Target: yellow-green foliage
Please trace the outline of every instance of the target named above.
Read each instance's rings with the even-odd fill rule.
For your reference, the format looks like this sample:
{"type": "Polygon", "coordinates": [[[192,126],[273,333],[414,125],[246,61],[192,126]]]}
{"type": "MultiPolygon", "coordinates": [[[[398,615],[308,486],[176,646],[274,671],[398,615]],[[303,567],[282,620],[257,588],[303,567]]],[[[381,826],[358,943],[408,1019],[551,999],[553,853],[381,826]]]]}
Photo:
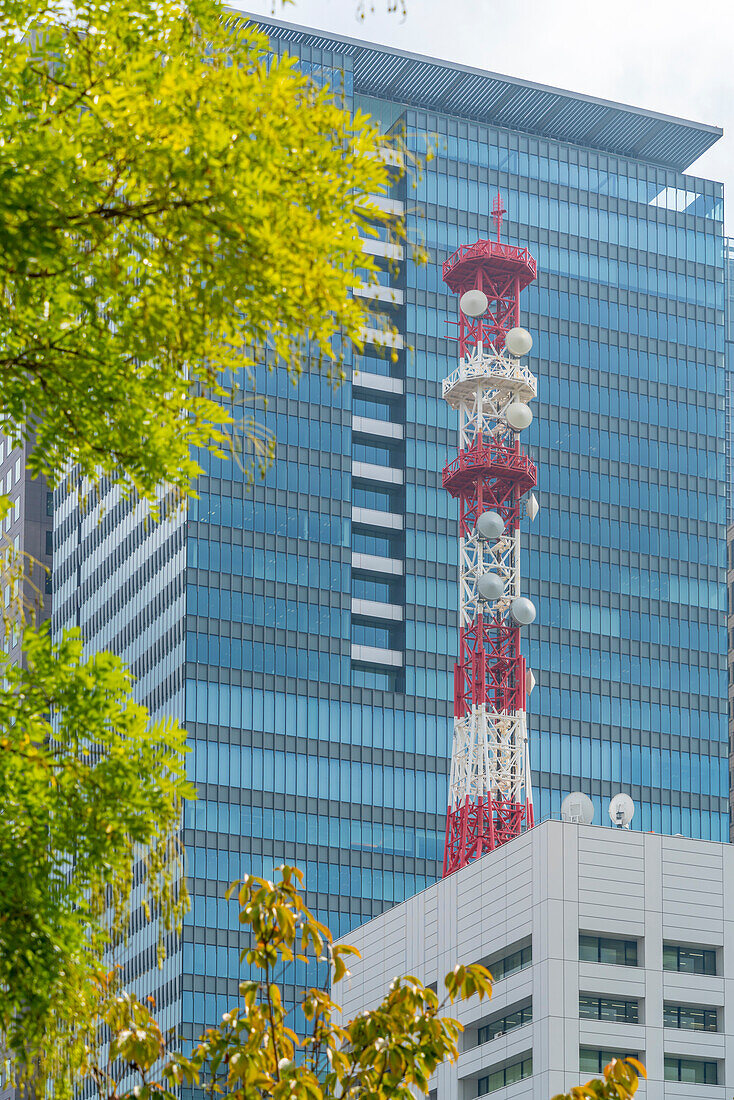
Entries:
{"type": "Polygon", "coordinates": [[[411,1100],[415,1089],[427,1093],[429,1076],[442,1061],[457,1059],[461,1024],[443,1011],[448,1004],[474,996],[491,996],[491,975],[480,965],[458,967],[446,976],[441,998],[414,976],[395,979],[380,1004],[350,1021],[342,1021],[329,991],[316,985],[303,991],[299,999],[305,1024],[301,1032],[286,1011],[277,977],[293,959],[327,966],[333,989],[346,976],[349,957],[359,953],[352,946],[334,945],[329,931],[306,909],[298,890],[303,878],[298,870],[282,866],[280,881],[272,882],[250,876],[230,888],[228,895],[240,904],[240,924],[250,932],[251,945],[242,952],[241,962],[253,976],[240,983],[240,1002],[224,1015],[220,1026],[207,1031],[190,1054],[168,1050],[153,1011],[125,993],[110,991],[99,1018],[114,1038],[105,1065],[100,1065],[96,1046],[89,1044],[86,1070],[108,1100],[134,1095],[139,1100],[159,1095],[174,1100],[176,1085],[195,1085],[207,1094],[256,1100],[268,1095],[280,1100],[323,1100],[337,1096],[350,1100],[411,1100]]]}
{"type": "Polygon", "coordinates": [[[75,1027],[94,1006],[93,985],[104,947],[124,932],[128,916],[135,853],[147,865],[142,900],[159,912],[161,931],[178,925],[187,903],[175,833],[179,825],[183,798],[193,793],[184,775],[185,732],[172,720],[151,723],[147,711],[130,699],[130,677],[117,657],[105,652],[84,660],[78,632],[69,632],[57,646],[51,644],[47,629],[26,629],[24,640],[26,667],[10,664],[5,654],[0,655],[0,675],[6,686],[0,694],[0,1001],[0,1033],[4,1046],[26,1065],[74,1062],[75,1027]]]}
{"type": "MultiPolygon", "coordinates": [[[[389,180],[377,130],[364,116],[352,118],[330,94],[299,73],[293,60],[274,61],[261,34],[230,20],[217,0],[0,0],[0,424],[17,441],[32,440],[29,468],[57,485],[67,473],[81,486],[106,478],[152,502],[174,504],[194,492],[196,445],[225,454],[240,435],[258,441],[254,425],[238,423],[226,399],[238,377],[246,391],[252,365],[266,355],[268,364],[299,373],[303,351],[339,380],[341,341],[358,341],[369,307],[350,290],[371,265],[358,239],[384,218],[367,197],[386,193],[389,180]]],[[[53,1060],[74,1067],[82,1030],[100,992],[98,971],[105,943],[123,930],[130,898],[135,844],[148,851],[142,884],[166,920],[176,920],[186,899],[174,889],[180,855],[172,839],[186,790],[181,753],[185,736],[175,723],[151,724],[147,712],[132,703],[128,674],[111,654],[84,660],[76,635],[52,648],[47,634],[28,629],[23,640],[25,670],[0,668],[0,828],[0,1044],[35,1073],[37,1090],[53,1060]]],[[[4,637],[20,629],[24,612],[16,559],[8,542],[0,546],[4,637]]]]}
{"type": "Polygon", "coordinates": [[[379,134],[366,116],[349,117],[330,93],[299,73],[294,59],[275,60],[253,27],[224,20],[217,0],[0,0],[0,329],[2,333],[0,417],[8,416],[20,431],[37,430],[31,467],[56,480],[71,459],[93,478],[103,473],[152,497],[161,479],[187,495],[197,469],[190,446],[227,446],[240,427],[219,401],[223,370],[245,371],[268,348],[269,361],[299,371],[306,341],[311,357],[339,376],[334,334],[358,342],[368,306],[351,292],[358,268],[372,267],[358,240],[381,215],[367,197],[386,193],[389,169],[378,154],[379,134]]]}
{"type": "Polygon", "coordinates": [[[584,1085],[576,1086],[567,1094],[558,1094],[552,1100],[632,1100],[637,1091],[640,1075],[645,1079],[647,1075],[644,1067],[636,1058],[628,1057],[615,1059],[604,1068],[604,1079],[592,1079],[584,1085]]]}

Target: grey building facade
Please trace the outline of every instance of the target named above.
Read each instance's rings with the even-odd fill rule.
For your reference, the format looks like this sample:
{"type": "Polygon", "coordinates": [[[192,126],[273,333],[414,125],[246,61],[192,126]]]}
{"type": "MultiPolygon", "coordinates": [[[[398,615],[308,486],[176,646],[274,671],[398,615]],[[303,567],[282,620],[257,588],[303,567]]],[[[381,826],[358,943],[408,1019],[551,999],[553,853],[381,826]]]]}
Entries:
{"type": "Polygon", "coordinates": [[[471,1001],[452,1009],[465,1027],[459,1062],[439,1067],[433,1088],[437,1100],[468,1100],[490,1094],[498,1100],[543,1100],[597,1075],[613,1055],[635,1054],[645,1065],[649,1076],[639,1093],[648,1100],[726,1100],[734,1088],[734,849],[725,844],[550,820],[352,932],[346,941],[360,949],[362,959],[350,963],[351,975],[334,991],[347,1019],[378,1002],[394,976],[412,974],[441,988],[443,976],[458,963],[483,962],[493,973],[495,984],[491,1001],[471,1001]]]}

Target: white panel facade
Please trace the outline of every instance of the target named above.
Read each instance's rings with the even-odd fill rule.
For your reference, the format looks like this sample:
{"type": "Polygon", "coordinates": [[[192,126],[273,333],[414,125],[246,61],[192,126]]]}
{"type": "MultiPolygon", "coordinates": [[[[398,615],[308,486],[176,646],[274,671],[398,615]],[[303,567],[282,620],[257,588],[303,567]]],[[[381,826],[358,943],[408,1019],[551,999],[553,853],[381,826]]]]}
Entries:
{"type": "Polygon", "coordinates": [[[496,1100],[544,1100],[598,1074],[587,1066],[605,1052],[638,1054],[650,1075],[638,1094],[646,1100],[728,1100],[734,1088],[734,849],[726,844],[548,821],[349,934],[349,941],[363,953],[336,994],[347,1017],[378,1002],[395,976],[412,973],[430,985],[459,963],[484,962],[499,977],[490,1002],[474,1000],[453,1010],[465,1026],[458,1063],[440,1067],[435,1080],[436,1100],[469,1100],[486,1094],[496,1100]],[[672,1074],[706,1076],[704,1081],[672,1080],[672,1074]],[[715,1031],[711,1013],[700,1025],[702,1009],[716,1010],[715,1031]],[[624,1010],[629,1018],[608,1018],[624,1010]]]}

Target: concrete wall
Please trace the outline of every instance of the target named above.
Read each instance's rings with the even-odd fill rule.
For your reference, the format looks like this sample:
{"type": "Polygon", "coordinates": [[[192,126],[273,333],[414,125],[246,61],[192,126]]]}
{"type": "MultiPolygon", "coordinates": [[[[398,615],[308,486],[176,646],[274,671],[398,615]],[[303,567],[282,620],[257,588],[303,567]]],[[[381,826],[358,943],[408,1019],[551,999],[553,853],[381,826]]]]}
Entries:
{"type": "Polygon", "coordinates": [[[475,1000],[454,1010],[467,1029],[464,1050],[455,1066],[441,1066],[436,1076],[437,1100],[470,1100],[477,1095],[478,1078],[532,1050],[534,1076],[490,1094],[497,1100],[545,1100],[594,1075],[579,1069],[579,1047],[640,1053],[650,1077],[639,1093],[648,1100],[726,1100],[734,1086],[734,850],[724,844],[550,821],[358,929],[348,937],[364,957],[351,965],[352,975],[334,992],[347,1017],[377,1002],[397,974],[415,974],[427,984],[441,979],[458,962],[494,961],[516,945],[532,941],[532,965],[496,983],[490,1003],[475,1000]],[[638,967],[579,961],[579,932],[638,941],[638,967]],[[712,947],[718,952],[716,977],[662,971],[663,941],[685,946],[712,947]],[[579,1019],[579,993],[639,1000],[639,1024],[579,1019]],[[663,1028],[663,1001],[718,1008],[719,1033],[663,1028]],[[663,1055],[717,1061],[718,1085],[664,1082],[663,1055]],[[478,1047],[474,1027],[532,998],[534,1020],[478,1047]]]}

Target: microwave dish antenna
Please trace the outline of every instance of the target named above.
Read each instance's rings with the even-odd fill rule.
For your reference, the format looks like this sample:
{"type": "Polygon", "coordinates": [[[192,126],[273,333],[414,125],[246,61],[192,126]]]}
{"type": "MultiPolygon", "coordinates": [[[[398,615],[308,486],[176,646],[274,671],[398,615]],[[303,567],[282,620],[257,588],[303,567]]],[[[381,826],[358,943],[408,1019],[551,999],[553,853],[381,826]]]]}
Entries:
{"type": "Polygon", "coordinates": [[[595,811],[591,798],[583,792],[573,792],[565,796],[561,805],[561,819],[565,822],[588,825],[592,823],[595,811]]]}
{"type": "Polygon", "coordinates": [[[628,795],[623,793],[619,793],[612,798],[609,804],[609,814],[612,824],[617,827],[622,828],[629,829],[630,825],[635,813],[635,804],[632,798],[628,795]]]}

